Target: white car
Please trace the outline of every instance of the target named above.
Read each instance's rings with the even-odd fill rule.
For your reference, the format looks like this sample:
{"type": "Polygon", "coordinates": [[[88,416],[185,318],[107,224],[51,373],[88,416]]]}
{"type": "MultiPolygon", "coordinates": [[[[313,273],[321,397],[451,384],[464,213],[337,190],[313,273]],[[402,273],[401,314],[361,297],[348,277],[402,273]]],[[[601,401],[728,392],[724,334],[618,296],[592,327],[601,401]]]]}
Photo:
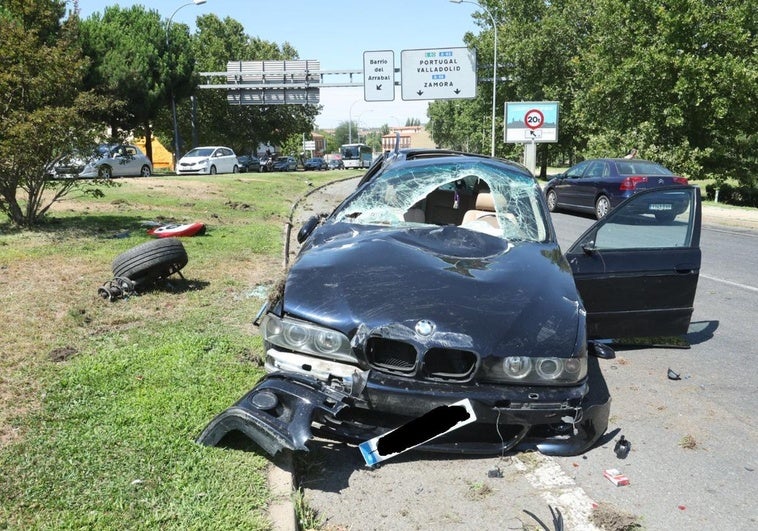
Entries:
{"type": "Polygon", "coordinates": [[[192,174],[209,174],[213,175],[219,173],[237,173],[239,170],[238,160],[236,154],[231,148],[220,146],[207,146],[194,148],[185,154],[177,163],[176,173],[181,175],[192,174]]]}
{"type": "Polygon", "coordinates": [[[86,163],[77,177],[82,178],[96,178],[107,179],[122,176],[138,176],[149,177],[152,173],[153,165],[139,147],[129,144],[118,144],[114,145],[102,144],[97,148],[97,154],[86,163]]]}

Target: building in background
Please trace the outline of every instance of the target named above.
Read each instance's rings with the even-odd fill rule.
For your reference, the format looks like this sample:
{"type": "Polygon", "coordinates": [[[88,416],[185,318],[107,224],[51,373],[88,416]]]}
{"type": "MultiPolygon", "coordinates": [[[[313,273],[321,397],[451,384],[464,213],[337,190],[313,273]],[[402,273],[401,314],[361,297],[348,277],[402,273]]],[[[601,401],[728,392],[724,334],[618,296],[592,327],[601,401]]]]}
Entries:
{"type": "Polygon", "coordinates": [[[394,150],[398,132],[400,136],[400,149],[415,148],[435,148],[436,146],[429,133],[423,125],[418,125],[414,126],[410,126],[390,127],[390,132],[382,137],[382,151],[389,151],[394,150]]]}

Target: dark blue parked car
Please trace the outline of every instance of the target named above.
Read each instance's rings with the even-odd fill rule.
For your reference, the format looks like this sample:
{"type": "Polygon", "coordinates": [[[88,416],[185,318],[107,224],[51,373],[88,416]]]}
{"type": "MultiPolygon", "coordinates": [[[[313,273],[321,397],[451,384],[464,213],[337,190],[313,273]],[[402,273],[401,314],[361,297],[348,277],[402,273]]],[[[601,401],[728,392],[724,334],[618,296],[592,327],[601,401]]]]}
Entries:
{"type": "MultiPolygon", "coordinates": [[[[687,179],[676,175],[662,165],[642,159],[587,159],[549,181],[544,189],[549,211],[563,210],[590,213],[594,213],[597,219],[601,219],[613,208],[627,198],[639,191],[662,186],[688,185],[687,179]]],[[[671,221],[679,212],[677,206],[668,203],[664,205],[649,205],[650,210],[660,221],[671,221]]]]}
{"type": "Polygon", "coordinates": [[[328,169],[328,165],[324,159],[320,157],[312,157],[307,160],[304,164],[304,168],[306,171],[311,170],[324,170],[328,169]]]}
{"type": "Polygon", "coordinates": [[[237,157],[238,161],[239,169],[242,172],[262,172],[261,163],[259,158],[251,155],[241,155],[237,157]]]}

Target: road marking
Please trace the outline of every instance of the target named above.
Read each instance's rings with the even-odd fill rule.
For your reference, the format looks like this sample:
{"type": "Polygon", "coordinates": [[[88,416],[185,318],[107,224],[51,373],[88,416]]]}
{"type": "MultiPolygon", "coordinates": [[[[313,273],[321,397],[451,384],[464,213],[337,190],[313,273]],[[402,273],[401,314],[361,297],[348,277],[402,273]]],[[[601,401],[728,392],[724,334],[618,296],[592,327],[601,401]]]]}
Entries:
{"type": "Polygon", "coordinates": [[[535,466],[529,467],[518,456],[512,456],[512,461],[516,469],[524,473],[527,480],[540,494],[543,499],[550,506],[559,508],[564,518],[565,528],[575,531],[600,531],[591,521],[591,514],[595,503],[575,481],[567,475],[556,461],[548,457],[535,452],[529,454],[529,459],[535,466]]]}
{"type": "Polygon", "coordinates": [[[712,276],[701,273],[700,276],[709,280],[722,283],[736,287],[744,289],[758,293],[758,287],[755,287],[743,284],[738,283],[712,276]]]}

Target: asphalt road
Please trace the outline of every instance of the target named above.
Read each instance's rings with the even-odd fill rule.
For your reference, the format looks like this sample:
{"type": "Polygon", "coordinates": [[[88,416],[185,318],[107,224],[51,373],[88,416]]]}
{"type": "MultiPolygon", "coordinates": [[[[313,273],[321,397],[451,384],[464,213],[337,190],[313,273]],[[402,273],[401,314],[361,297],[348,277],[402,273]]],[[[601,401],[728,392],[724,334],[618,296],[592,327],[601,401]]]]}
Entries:
{"type": "MultiPolygon", "coordinates": [[[[647,530],[710,529],[748,530],[758,528],[758,513],[754,500],[758,485],[758,434],[755,408],[758,404],[755,356],[758,351],[758,276],[758,231],[705,224],[701,239],[703,261],[692,323],[687,337],[692,348],[641,348],[617,350],[617,359],[598,361],[613,400],[609,430],[602,444],[582,456],[570,458],[549,458],[533,453],[481,458],[408,452],[374,469],[365,468],[357,448],[315,441],[314,450],[298,469],[307,505],[319,512],[328,529],[378,530],[431,529],[539,529],[535,516],[553,530],[550,507],[560,509],[567,530],[598,529],[592,522],[593,515],[606,523],[621,514],[634,515],[647,530]],[[629,477],[630,485],[617,487],[603,477],[603,469],[616,468],[629,477]],[[622,434],[633,444],[628,458],[617,459],[612,448],[622,434]],[[680,374],[682,379],[674,382],[666,377],[669,367],[680,374]]],[[[348,182],[311,196],[298,211],[294,225],[311,211],[326,211],[351,188],[348,182]]],[[[554,222],[564,251],[593,221],[584,217],[555,213],[554,222]]]]}

